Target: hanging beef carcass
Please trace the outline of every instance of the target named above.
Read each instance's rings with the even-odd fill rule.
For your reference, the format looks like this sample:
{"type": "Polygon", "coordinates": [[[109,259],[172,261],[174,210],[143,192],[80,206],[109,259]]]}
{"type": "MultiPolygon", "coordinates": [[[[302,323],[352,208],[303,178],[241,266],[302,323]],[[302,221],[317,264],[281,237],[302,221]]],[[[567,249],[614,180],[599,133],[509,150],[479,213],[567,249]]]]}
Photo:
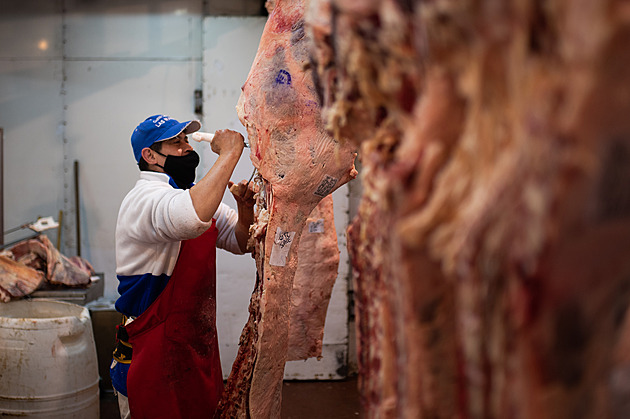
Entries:
{"type": "MultiPolygon", "coordinates": [[[[403,389],[409,396],[409,418],[419,414],[412,406],[422,403],[422,398],[441,401],[438,417],[452,417],[457,408],[454,384],[457,378],[456,348],[453,344],[455,320],[452,312],[453,298],[450,284],[442,278],[438,265],[425,258],[418,252],[395,256],[397,248],[395,225],[396,217],[392,190],[402,187],[407,188],[406,197],[418,201],[429,191],[430,181],[423,187],[403,185],[393,176],[419,164],[419,155],[410,154],[396,160],[396,150],[406,128],[411,124],[424,125],[426,130],[437,130],[435,140],[448,144],[457,135],[464,101],[452,94],[448,80],[433,85],[431,97],[442,101],[432,108],[433,122],[413,121],[411,111],[425,79],[413,44],[416,40],[409,36],[413,15],[402,12],[394,2],[360,2],[347,3],[315,2],[307,19],[307,28],[316,43],[312,58],[318,71],[320,94],[324,102],[324,114],[329,127],[336,135],[358,143],[364,140],[361,153],[364,193],[357,220],[349,231],[349,250],[353,261],[358,340],[359,381],[363,405],[372,417],[398,417],[403,389]],[[397,345],[407,338],[416,346],[414,351],[403,353],[397,345]],[[398,270],[405,272],[413,287],[395,289],[402,284],[398,270]],[[423,307],[424,325],[415,322],[419,308],[423,307]],[[418,384],[420,377],[425,377],[420,397],[418,384]],[[425,280],[416,282],[420,274],[425,280]]],[[[434,148],[422,156],[426,160],[440,155],[434,148]]]]}
{"type": "Polygon", "coordinates": [[[289,321],[293,280],[298,264],[298,244],[308,216],[323,198],[356,176],[354,146],[340,144],[326,133],[320,119],[320,105],[316,96],[311,71],[308,67],[308,54],[303,22],[304,6],[301,1],[277,1],[265,27],[257,54],[237,106],[239,117],[246,127],[251,148],[251,161],[259,171],[263,197],[258,208],[257,225],[253,227],[254,246],[257,265],[257,281],[250,306],[250,318],[241,336],[239,352],[226,386],[225,396],[219,405],[218,415],[225,417],[247,417],[262,418],[279,417],[284,366],[287,356],[289,321]]]}
{"type": "Polygon", "coordinates": [[[318,47],[314,53],[326,123],[335,134],[360,145],[365,196],[349,234],[356,286],[361,394],[368,417],[463,418],[587,418],[626,417],[621,400],[628,398],[628,365],[616,367],[613,355],[627,305],[630,273],[630,109],[630,48],[630,8],[621,1],[543,2],[506,1],[452,2],[332,0],[318,3],[306,23],[318,47]]]}

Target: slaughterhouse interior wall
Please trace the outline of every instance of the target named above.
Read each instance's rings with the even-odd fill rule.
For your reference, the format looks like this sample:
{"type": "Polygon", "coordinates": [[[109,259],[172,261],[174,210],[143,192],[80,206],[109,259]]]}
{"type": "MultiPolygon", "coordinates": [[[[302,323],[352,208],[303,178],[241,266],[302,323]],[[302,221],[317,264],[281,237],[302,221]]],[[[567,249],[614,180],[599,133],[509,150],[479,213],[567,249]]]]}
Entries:
{"type": "MultiPolygon", "coordinates": [[[[243,131],[234,111],[241,82],[246,79],[266,19],[263,1],[77,1],[4,0],[0,5],[0,125],[4,130],[4,226],[8,229],[43,216],[57,216],[62,210],[61,251],[71,256],[77,253],[76,210],[80,215],[81,254],[105,275],[105,298],[112,300],[117,297],[116,287],[113,232],[119,204],[138,176],[128,141],[131,132],[139,121],[154,113],[167,113],[179,119],[201,119],[206,131],[226,127],[243,131]],[[78,205],[74,197],[75,161],[78,165],[80,196],[78,205]],[[202,91],[202,102],[195,102],[195,91],[202,91]]],[[[236,258],[219,251],[218,323],[224,368],[227,373],[244,322],[255,270],[253,259],[236,258]]],[[[348,369],[348,334],[354,325],[348,325],[348,267],[346,254],[328,313],[335,313],[325,332],[325,343],[332,345],[335,357],[324,373],[309,371],[310,378],[337,378],[348,369]]],[[[345,252],[345,231],[352,201],[346,188],[335,194],[341,251],[345,252]]],[[[233,176],[234,180],[250,178],[252,167],[246,150],[233,176]]],[[[212,165],[213,154],[195,145],[202,156],[201,171],[212,165]]],[[[29,231],[21,231],[5,238],[6,243],[25,237],[29,231]]],[[[293,371],[297,378],[307,378],[304,371],[293,371]]],[[[47,233],[56,244],[57,231],[47,233]]],[[[235,206],[231,196],[226,195],[225,202],[235,206]]]]}

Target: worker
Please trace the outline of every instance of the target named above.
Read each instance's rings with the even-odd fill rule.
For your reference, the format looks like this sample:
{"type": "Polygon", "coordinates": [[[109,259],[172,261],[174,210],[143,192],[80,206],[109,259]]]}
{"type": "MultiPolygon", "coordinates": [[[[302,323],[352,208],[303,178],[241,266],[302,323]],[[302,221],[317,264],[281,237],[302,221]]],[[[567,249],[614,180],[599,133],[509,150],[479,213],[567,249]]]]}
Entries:
{"type": "Polygon", "coordinates": [[[229,130],[218,130],[209,146],[219,157],[199,183],[193,184],[199,157],[188,142],[187,135],[199,130],[201,126],[197,120],[180,122],[165,115],[153,115],[135,127],[131,139],[133,153],[140,169],[140,179],[123,200],[119,211],[116,229],[116,256],[119,297],[114,305],[123,316],[123,322],[117,329],[117,342],[110,374],[119,404],[121,417],[146,418],[182,418],[213,417],[223,386],[216,327],[216,301],[215,246],[236,254],[246,253],[250,226],[253,221],[254,192],[249,182],[231,183],[230,178],[243,150],[244,140],[240,133],[229,130]],[[224,191],[229,186],[237,204],[237,212],[221,202],[224,191]]]}

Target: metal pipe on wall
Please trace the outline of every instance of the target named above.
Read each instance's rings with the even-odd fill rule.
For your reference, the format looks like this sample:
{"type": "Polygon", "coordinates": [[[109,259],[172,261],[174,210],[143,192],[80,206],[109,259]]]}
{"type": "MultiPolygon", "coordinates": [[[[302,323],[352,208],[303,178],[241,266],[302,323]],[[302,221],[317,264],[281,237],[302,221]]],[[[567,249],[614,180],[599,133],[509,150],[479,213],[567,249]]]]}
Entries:
{"type": "Polygon", "coordinates": [[[59,211],[58,219],[58,223],[59,225],[57,229],[57,251],[58,249],[61,253],[61,236],[63,228],[63,210],[59,211]]]}
{"type": "Polygon", "coordinates": [[[81,248],[80,225],[80,211],[79,188],[79,164],[78,160],[74,160],[74,168],[75,204],[76,228],[77,250],[77,256],[81,256],[81,248]]]}

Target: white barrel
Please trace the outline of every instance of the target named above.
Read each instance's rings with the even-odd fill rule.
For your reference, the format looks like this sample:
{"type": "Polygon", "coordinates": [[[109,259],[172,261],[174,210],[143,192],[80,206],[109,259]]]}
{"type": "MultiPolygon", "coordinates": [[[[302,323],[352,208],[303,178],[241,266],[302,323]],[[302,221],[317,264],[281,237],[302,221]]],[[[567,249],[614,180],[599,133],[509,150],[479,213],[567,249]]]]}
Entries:
{"type": "Polygon", "coordinates": [[[99,418],[99,377],[96,351],[89,312],[86,308],[73,304],[51,300],[22,300],[0,304],[0,416],[12,416],[55,419],[68,418],[84,419],[99,418]]]}

